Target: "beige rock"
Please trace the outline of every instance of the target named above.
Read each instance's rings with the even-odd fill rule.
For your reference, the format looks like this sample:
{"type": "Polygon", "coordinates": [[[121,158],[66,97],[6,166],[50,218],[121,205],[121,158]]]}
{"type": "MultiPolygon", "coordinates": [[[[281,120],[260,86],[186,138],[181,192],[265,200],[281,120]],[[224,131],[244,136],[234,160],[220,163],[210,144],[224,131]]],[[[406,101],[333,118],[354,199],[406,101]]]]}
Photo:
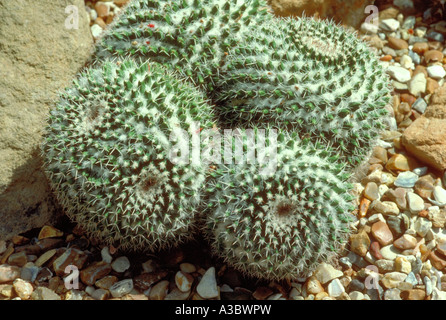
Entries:
{"type": "MultiPolygon", "coordinates": [[[[404,132],[402,138],[402,142],[406,149],[408,151],[414,155],[418,159],[439,170],[443,170],[446,169],[446,119],[429,118],[425,115],[423,115],[415,120],[404,132]]],[[[428,109],[437,107],[437,105],[428,106],[428,109]]]]}
{"type": "Polygon", "coordinates": [[[316,16],[322,18],[332,18],[336,21],[356,28],[360,26],[362,22],[364,22],[366,16],[365,7],[373,3],[371,0],[343,0],[345,1],[337,0],[268,0],[275,14],[281,16],[291,16],[289,15],[301,16],[304,11],[306,16],[316,16]]]}
{"type": "Polygon", "coordinates": [[[48,183],[41,169],[41,161],[39,147],[49,110],[54,106],[58,91],[69,85],[73,77],[85,63],[91,52],[92,41],[83,0],[43,0],[35,1],[17,0],[17,1],[1,1],[0,12],[0,69],[0,220],[0,238],[7,238],[35,227],[41,227],[53,218],[56,212],[53,199],[50,195],[48,183]],[[64,9],[70,5],[75,5],[79,10],[79,22],[78,29],[66,29],[65,21],[69,27],[72,20],[64,9]]]}

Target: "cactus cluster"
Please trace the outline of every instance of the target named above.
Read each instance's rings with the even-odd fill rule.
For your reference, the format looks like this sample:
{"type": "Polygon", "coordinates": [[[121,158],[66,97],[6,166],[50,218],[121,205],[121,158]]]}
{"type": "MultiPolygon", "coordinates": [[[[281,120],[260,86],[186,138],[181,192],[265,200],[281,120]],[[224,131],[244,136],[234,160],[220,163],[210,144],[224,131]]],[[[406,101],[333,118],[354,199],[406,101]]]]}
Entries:
{"type": "Polygon", "coordinates": [[[236,43],[248,27],[269,19],[271,15],[267,12],[267,6],[264,0],[135,0],[130,2],[126,9],[114,23],[99,42],[95,59],[99,61],[106,57],[130,55],[134,59],[143,61],[149,58],[154,61],[171,66],[193,83],[209,91],[213,90],[212,77],[228,52],[236,43]]]}
{"type": "Polygon", "coordinates": [[[223,256],[229,264],[251,276],[275,280],[289,279],[304,275],[338,251],[348,238],[352,207],[352,196],[348,193],[351,187],[348,182],[349,174],[330,148],[319,143],[312,143],[282,131],[278,136],[276,146],[272,143],[260,143],[265,148],[256,148],[257,139],[243,139],[246,135],[234,136],[232,145],[225,147],[235,149],[236,142],[243,145],[243,149],[263,152],[266,159],[250,165],[247,161],[220,166],[213,172],[207,191],[210,197],[207,203],[211,213],[207,218],[206,232],[217,254],[223,256]]]}
{"type": "Polygon", "coordinates": [[[246,34],[245,39],[232,51],[215,79],[216,87],[214,94],[221,113],[229,124],[239,126],[251,126],[260,123],[272,123],[281,128],[286,128],[331,142],[344,155],[342,159],[354,166],[363,161],[384,125],[384,117],[387,113],[385,107],[389,101],[390,87],[385,71],[372,51],[352,33],[329,22],[320,22],[310,18],[280,20],[275,23],[265,23],[246,34]]]}
{"type": "MultiPolygon", "coordinates": [[[[203,200],[202,191],[208,169],[198,161],[185,161],[172,164],[168,152],[174,146],[182,143],[171,138],[171,134],[180,129],[192,134],[201,128],[212,128],[214,124],[212,109],[200,91],[185,83],[156,63],[137,64],[131,60],[126,60],[121,63],[106,61],[99,67],[90,69],[80,75],[72,87],[63,94],[56,108],[51,113],[46,139],[43,145],[45,167],[58,199],[66,209],[68,215],[81,225],[90,235],[106,243],[119,244],[121,248],[156,250],[190,238],[195,227],[197,215],[203,200]]],[[[174,136],[178,141],[183,135],[178,134],[174,136]]]]}
{"type": "Polygon", "coordinates": [[[232,266],[250,275],[270,279],[292,279],[306,274],[339,250],[347,238],[351,221],[352,199],[349,193],[352,169],[365,158],[382,126],[389,91],[387,77],[373,53],[351,33],[332,23],[305,18],[287,19],[274,18],[268,11],[264,0],[132,0],[99,41],[91,64],[62,95],[57,107],[52,111],[43,148],[45,168],[54,191],[70,216],[92,236],[125,249],[153,251],[178,244],[192,237],[195,231],[202,230],[215,252],[232,266]],[[229,144],[217,145],[220,140],[201,138],[198,143],[206,158],[196,162],[192,153],[175,162],[171,159],[172,151],[189,150],[188,137],[218,127],[225,129],[240,128],[239,135],[230,136],[229,144]],[[243,157],[208,165],[213,160],[217,160],[216,149],[243,157]],[[261,143],[265,128],[278,134],[273,142],[261,143]],[[256,154],[255,161],[248,161],[243,153],[256,154]],[[255,140],[245,138],[251,128],[255,140]]]}

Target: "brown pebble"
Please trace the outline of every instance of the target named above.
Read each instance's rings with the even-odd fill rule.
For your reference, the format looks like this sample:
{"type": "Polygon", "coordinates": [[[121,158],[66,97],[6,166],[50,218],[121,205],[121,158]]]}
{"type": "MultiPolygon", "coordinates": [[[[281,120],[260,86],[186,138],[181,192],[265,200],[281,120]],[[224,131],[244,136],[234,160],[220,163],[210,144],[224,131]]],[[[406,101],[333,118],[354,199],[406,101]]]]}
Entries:
{"type": "Polygon", "coordinates": [[[378,199],[379,197],[378,185],[374,182],[368,182],[364,190],[364,196],[368,199],[372,201],[378,199]]]}
{"type": "Polygon", "coordinates": [[[367,234],[364,230],[363,230],[358,233],[359,234],[354,234],[350,236],[350,250],[362,257],[364,257],[366,254],[369,248],[370,244],[370,240],[367,234]]]}
{"type": "Polygon", "coordinates": [[[411,107],[416,100],[416,96],[415,98],[413,95],[406,93],[404,93],[400,95],[401,101],[402,102],[407,102],[410,106],[411,107]]]}
{"type": "Polygon", "coordinates": [[[28,262],[27,256],[25,252],[18,252],[20,253],[15,253],[10,255],[8,259],[8,264],[11,265],[15,266],[22,267],[28,262]]]}
{"type": "Polygon", "coordinates": [[[368,199],[364,197],[361,200],[359,208],[358,216],[361,218],[365,217],[367,214],[369,207],[371,203],[372,202],[368,199]]]}
{"type": "Polygon", "coordinates": [[[425,76],[425,78],[428,78],[428,73],[426,67],[421,65],[417,65],[415,68],[414,73],[413,71],[413,76],[418,75],[416,74],[423,73],[425,76]]]}
{"type": "Polygon", "coordinates": [[[409,171],[412,169],[416,168],[414,166],[416,162],[402,154],[394,154],[388,161],[385,168],[391,171],[409,171]]]}
{"type": "Polygon", "coordinates": [[[87,285],[91,285],[90,286],[94,285],[96,281],[106,276],[110,273],[112,269],[109,263],[107,263],[103,261],[98,261],[100,262],[95,262],[93,263],[89,266],[81,271],[80,274],[81,281],[87,285]]]}
{"type": "Polygon", "coordinates": [[[424,42],[418,42],[420,43],[415,43],[412,50],[418,54],[422,56],[423,56],[425,52],[429,50],[429,46],[428,43],[424,42]]]}
{"type": "Polygon", "coordinates": [[[38,237],[39,241],[40,240],[48,238],[54,238],[61,237],[63,236],[63,232],[51,226],[44,226],[40,231],[38,237]]]}
{"type": "Polygon", "coordinates": [[[393,241],[393,236],[391,231],[386,223],[381,221],[378,221],[373,224],[371,228],[371,232],[375,239],[379,242],[382,247],[386,246],[392,243],[393,241]]]}
{"type": "Polygon", "coordinates": [[[444,57],[444,55],[441,51],[435,50],[428,50],[430,51],[426,51],[424,55],[426,62],[426,63],[442,61],[444,57]]]}
{"type": "Polygon", "coordinates": [[[433,79],[428,77],[427,80],[426,90],[427,94],[432,94],[440,87],[437,81],[433,79]]]}
{"type": "Polygon", "coordinates": [[[444,269],[446,267],[446,263],[445,259],[440,256],[440,255],[433,251],[429,253],[429,259],[434,267],[438,270],[440,271],[444,269]]]}
{"type": "Polygon", "coordinates": [[[137,276],[133,279],[135,287],[141,291],[145,291],[146,290],[155,283],[167,277],[168,273],[166,270],[160,270],[155,272],[147,273],[143,273],[137,276]]]}
{"type": "Polygon", "coordinates": [[[409,47],[408,43],[404,39],[400,39],[390,36],[388,38],[388,44],[392,49],[399,50],[407,49],[409,47]]]}
{"type": "Polygon", "coordinates": [[[409,290],[401,291],[400,296],[403,300],[424,300],[426,295],[425,290],[419,289],[411,289],[409,290]]]}
{"type": "Polygon", "coordinates": [[[95,282],[95,286],[99,288],[108,290],[112,285],[118,281],[118,279],[117,277],[112,275],[110,275],[103,277],[104,278],[98,280],[95,282]]]}
{"type": "Polygon", "coordinates": [[[395,247],[402,250],[413,249],[416,247],[417,242],[416,238],[410,235],[406,234],[404,234],[404,235],[394,241],[393,244],[395,247]]]}
{"type": "Polygon", "coordinates": [[[382,57],[381,56],[380,61],[385,61],[387,62],[392,60],[392,56],[390,55],[386,55],[382,57]]]}
{"type": "Polygon", "coordinates": [[[109,15],[110,11],[110,5],[100,1],[95,4],[95,9],[98,15],[98,17],[106,17],[109,15]]]}
{"type": "Polygon", "coordinates": [[[375,241],[373,241],[370,246],[370,251],[373,257],[374,255],[374,257],[379,260],[384,258],[383,257],[380,251],[381,248],[380,247],[379,242],[375,241]]]}
{"type": "Polygon", "coordinates": [[[16,245],[23,245],[28,243],[29,241],[29,239],[25,237],[20,235],[15,235],[17,236],[13,236],[12,241],[13,244],[16,245]]]}

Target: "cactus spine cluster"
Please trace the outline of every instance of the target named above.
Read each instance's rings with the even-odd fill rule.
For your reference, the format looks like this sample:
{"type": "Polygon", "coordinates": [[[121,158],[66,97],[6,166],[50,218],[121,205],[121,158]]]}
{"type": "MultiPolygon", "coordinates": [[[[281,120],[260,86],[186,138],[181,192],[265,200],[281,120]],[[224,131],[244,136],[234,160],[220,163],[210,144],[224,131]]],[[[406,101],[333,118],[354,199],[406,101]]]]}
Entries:
{"type": "MultiPolygon", "coordinates": [[[[266,161],[250,164],[246,161],[221,166],[212,173],[212,179],[207,190],[209,194],[208,207],[211,212],[207,217],[206,233],[210,239],[215,252],[223,257],[231,265],[252,276],[274,280],[295,278],[304,275],[339,250],[348,238],[351,217],[348,213],[352,211],[352,196],[348,194],[351,187],[348,182],[349,174],[328,146],[300,139],[283,131],[277,139],[277,151],[270,150],[271,144],[265,147],[264,152],[272,154],[277,152],[276,162],[266,161]]],[[[253,149],[251,142],[239,138],[237,143],[242,143],[245,150],[253,149]]]]}
{"type": "Polygon", "coordinates": [[[99,43],[96,59],[100,61],[105,57],[130,55],[135,59],[143,61],[149,58],[154,61],[172,66],[181,74],[197,85],[212,91],[212,77],[216,72],[226,54],[250,25],[255,25],[272,17],[267,11],[267,6],[265,0],[137,0],[133,0],[126,8],[99,43]]]}
{"type": "MultiPolygon", "coordinates": [[[[277,19],[268,14],[265,0],[132,0],[100,40],[92,64],[63,95],[51,117],[43,149],[46,170],[56,194],[70,216],[92,235],[106,243],[118,243],[121,248],[155,250],[175,245],[191,237],[199,221],[205,221],[203,230],[216,253],[237,269],[259,278],[276,279],[291,279],[308,274],[318,264],[339,250],[349,234],[351,203],[349,173],[368,153],[383,123],[388,96],[388,78],[372,52],[352,34],[331,23],[307,18],[277,19]],[[226,162],[210,168],[207,161],[188,161],[172,162],[169,156],[173,148],[187,144],[182,133],[192,136],[201,130],[215,128],[214,109],[221,128],[253,128],[257,138],[263,128],[278,129],[277,151],[273,153],[268,146],[262,156],[275,154],[273,169],[270,163],[226,162]]],[[[229,147],[246,152],[253,143],[234,136],[229,147]]],[[[212,149],[210,140],[203,139],[199,149],[212,149]]]]}
{"type": "Polygon", "coordinates": [[[387,114],[385,107],[388,103],[390,90],[386,73],[373,52],[353,34],[330,22],[318,21],[308,18],[278,20],[274,23],[265,23],[252,29],[230,54],[224,66],[216,77],[215,99],[224,117],[231,125],[250,126],[260,123],[272,123],[281,128],[286,128],[329,141],[345,155],[342,159],[355,166],[364,159],[384,125],[383,117],[387,114]]]}
{"type": "MultiPolygon", "coordinates": [[[[180,129],[191,134],[202,128],[213,128],[213,110],[198,90],[179,80],[164,68],[155,63],[136,64],[132,59],[121,62],[105,61],[100,68],[92,68],[80,75],[72,87],[65,92],[55,110],[51,113],[46,140],[43,146],[46,170],[57,196],[69,215],[94,237],[106,243],[118,244],[122,248],[155,250],[170,246],[191,237],[202,202],[202,191],[206,176],[207,167],[191,160],[173,164],[169,159],[169,150],[182,141],[172,141],[171,134],[180,129]]],[[[183,137],[178,133],[177,140],[183,137]]]]}

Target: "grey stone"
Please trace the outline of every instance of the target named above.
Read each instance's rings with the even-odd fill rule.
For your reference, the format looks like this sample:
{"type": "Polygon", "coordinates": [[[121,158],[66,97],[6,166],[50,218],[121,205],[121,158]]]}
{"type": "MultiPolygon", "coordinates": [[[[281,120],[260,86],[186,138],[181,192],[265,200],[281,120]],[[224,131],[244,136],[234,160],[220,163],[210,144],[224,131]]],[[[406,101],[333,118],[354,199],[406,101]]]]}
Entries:
{"type": "MultiPolygon", "coordinates": [[[[426,111],[427,105],[426,101],[422,98],[421,97],[417,99],[412,106],[412,110],[413,109],[417,111],[422,114],[426,111]]],[[[421,74],[425,75],[423,73],[419,73],[421,74]]]]}
{"type": "Polygon", "coordinates": [[[417,218],[414,224],[414,228],[418,235],[422,237],[425,237],[428,232],[432,227],[432,222],[425,218],[421,217],[417,217],[417,218]]]}
{"type": "Polygon", "coordinates": [[[203,298],[205,299],[209,299],[214,298],[218,296],[218,289],[215,274],[215,267],[210,267],[203,276],[198,285],[196,289],[198,294],[203,298]]]}
{"type": "Polygon", "coordinates": [[[412,284],[413,286],[418,285],[418,281],[413,271],[409,273],[405,280],[405,282],[412,284]]]}
{"type": "Polygon", "coordinates": [[[401,290],[400,290],[397,288],[393,288],[385,291],[384,296],[384,300],[402,300],[400,296],[401,290]]]}
{"type": "MultiPolygon", "coordinates": [[[[415,25],[416,21],[416,17],[414,16],[407,16],[403,23],[401,27],[404,29],[413,29],[415,25]]],[[[413,8],[413,4],[412,2],[412,6],[413,8]]],[[[410,0],[409,2],[411,2],[410,0]]]]}
{"type": "Polygon", "coordinates": [[[426,34],[426,38],[432,41],[444,42],[444,37],[441,33],[433,31],[430,32],[426,34]]]}
{"type": "Polygon", "coordinates": [[[417,65],[421,64],[421,58],[417,53],[412,51],[413,50],[409,50],[409,55],[412,59],[415,64],[417,65]]]}
{"type": "Polygon", "coordinates": [[[112,296],[116,298],[122,297],[123,296],[131,292],[133,288],[133,280],[131,279],[126,279],[117,282],[110,287],[109,290],[112,296]]]}
{"type": "Polygon", "coordinates": [[[130,268],[130,263],[129,259],[125,256],[121,256],[114,260],[111,265],[112,269],[117,272],[120,273],[124,272],[130,268]]]}
{"type": "Polygon", "coordinates": [[[343,292],[344,294],[345,290],[342,284],[339,279],[335,279],[331,281],[328,286],[327,289],[329,296],[334,297],[339,297],[343,292]]]}
{"type": "Polygon", "coordinates": [[[413,172],[409,171],[405,171],[407,172],[400,172],[398,176],[394,183],[395,186],[399,187],[410,188],[414,186],[416,182],[419,178],[419,176],[413,172]]]}
{"type": "Polygon", "coordinates": [[[40,227],[54,220],[60,211],[51,195],[49,185],[41,167],[42,161],[39,148],[50,109],[54,107],[59,91],[69,85],[74,77],[85,64],[91,53],[93,42],[83,0],[44,0],[34,1],[18,0],[16,1],[1,1],[0,12],[0,77],[0,219],[0,239],[6,239],[36,227],[40,227]],[[64,10],[71,4],[79,9],[79,22],[78,29],[66,29],[65,22],[69,16],[64,10]]]}

